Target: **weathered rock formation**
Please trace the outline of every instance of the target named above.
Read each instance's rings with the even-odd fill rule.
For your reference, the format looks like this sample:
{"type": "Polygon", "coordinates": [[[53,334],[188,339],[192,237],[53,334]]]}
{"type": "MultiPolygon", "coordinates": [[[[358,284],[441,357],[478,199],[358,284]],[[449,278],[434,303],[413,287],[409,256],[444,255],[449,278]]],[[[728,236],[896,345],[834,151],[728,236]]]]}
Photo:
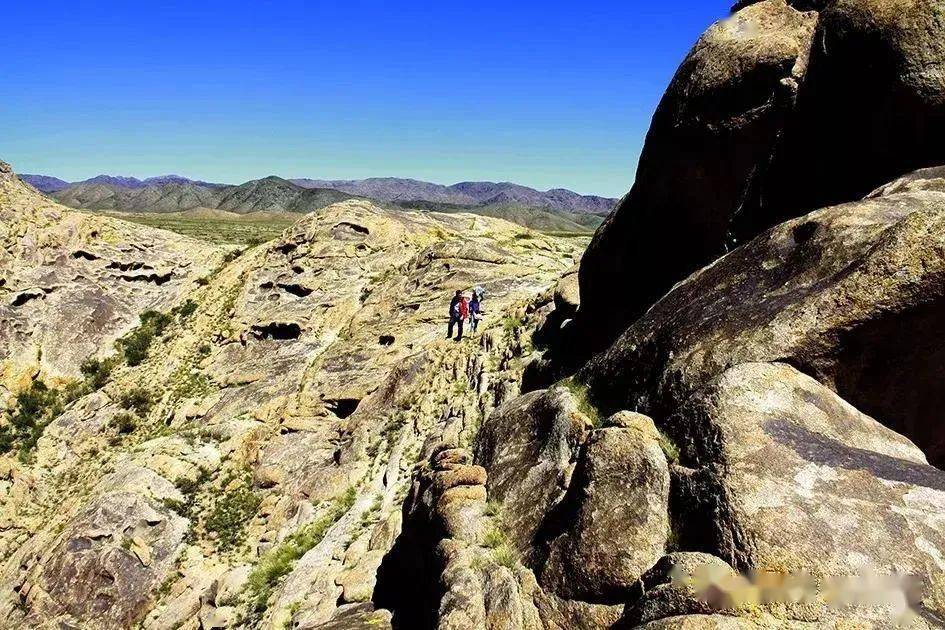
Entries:
{"type": "Polygon", "coordinates": [[[734,15],[710,28],[683,62],[659,106],[647,138],[634,187],[599,230],[584,257],[581,272],[582,336],[595,350],[603,347],[678,281],[732,247],[776,223],[826,205],[854,200],[905,172],[945,163],[945,25],[937,0],[825,0],[821,2],[766,1],[745,3],[734,15]]]}
{"type": "Polygon", "coordinates": [[[439,609],[427,625],[445,628],[490,627],[490,615],[514,609],[510,628],[832,628],[945,627],[945,545],[940,525],[945,514],[945,429],[941,427],[945,265],[945,188],[940,164],[945,161],[945,15],[937,2],[767,2],[742,2],[732,18],[712,27],[685,60],[655,116],[635,187],[597,234],[580,265],[580,298],[574,296],[573,277],[562,278],[535,340],[550,350],[531,359],[526,394],[499,407],[481,428],[470,464],[482,466],[486,476],[468,513],[444,508],[432,484],[408,510],[405,523],[452,523],[426,529],[427,570],[440,571],[424,593],[439,609]],[[512,569],[501,586],[492,576],[498,563],[512,569]],[[486,552],[495,542],[498,529],[508,553],[486,552]]]}
{"type": "Polygon", "coordinates": [[[424,443],[435,433],[467,448],[490,409],[516,394],[529,328],[538,320],[524,311],[540,293],[549,306],[553,279],[574,264],[580,243],[541,236],[504,221],[469,215],[441,215],[385,211],[362,201],[340,204],[303,218],[280,239],[242,252],[228,252],[175,234],[66,210],[39,196],[5,172],[1,179],[3,252],[0,336],[8,402],[0,426],[30,430],[7,432],[0,466],[0,604],[5,627],[170,628],[284,627],[329,628],[389,626],[391,615],[373,603],[378,571],[401,532],[401,506],[424,443]],[[484,285],[489,313],[480,334],[460,344],[442,340],[444,315],[452,292],[484,285]],[[128,279],[167,273],[167,281],[128,279]],[[90,356],[102,361],[82,367],[90,356]]]}
{"type": "Polygon", "coordinates": [[[945,628],[945,432],[941,421],[945,352],[945,12],[933,0],[740,2],[735,15],[710,29],[683,63],[654,119],[636,185],[598,234],[577,271],[578,246],[483,217],[388,212],[356,200],[307,216],[277,240],[235,255],[115,221],[75,215],[22,191],[7,168],[3,172],[0,350],[8,403],[0,428],[0,446],[19,455],[0,457],[0,617],[14,626],[120,628],[438,628],[442,630],[866,628],[945,628]],[[442,316],[451,292],[478,284],[487,289],[489,320],[475,344],[442,341],[442,316]],[[56,296],[95,294],[110,304],[97,328],[63,326],[55,309],[35,312],[55,325],[20,318],[15,309],[52,307],[56,296]],[[145,280],[127,280],[133,263],[124,241],[148,243],[145,280]],[[68,384],[84,356],[109,357],[117,337],[117,355],[68,384]],[[70,349],[70,334],[97,334],[86,349],[70,349]]]}
{"type": "Polygon", "coordinates": [[[140,313],[150,309],[167,310],[196,287],[196,280],[222,264],[226,252],[202,242],[100,216],[70,212],[25,185],[8,169],[0,174],[0,356],[0,396],[5,398],[10,388],[19,388],[37,375],[52,382],[78,377],[82,359],[108,354],[114,341],[136,325],[140,313]]]}

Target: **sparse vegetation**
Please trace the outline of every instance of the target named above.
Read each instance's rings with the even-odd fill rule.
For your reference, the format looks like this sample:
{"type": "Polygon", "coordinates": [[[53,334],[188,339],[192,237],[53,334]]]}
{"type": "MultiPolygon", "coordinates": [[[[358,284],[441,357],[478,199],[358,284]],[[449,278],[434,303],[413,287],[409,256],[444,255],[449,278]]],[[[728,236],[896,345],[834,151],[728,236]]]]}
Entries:
{"type": "Polygon", "coordinates": [[[593,426],[598,427],[603,419],[599,411],[593,403],[587,386],[574,378],[570,377],[559,382],[559,384],[567,388],[576,402],[579,411],[591,420],[593,426]]]}
{"type": "Polygon", "coordinates": [[[193,519],[199,490],[210,478],[209,472],[201,468],[198,476],[193,479],[185,477],[180,478],[174,483],[184,498],[183,500],[165,499],[163,504],[189,520],[193,519]]]}
{"type": "Polygon", "coordinates": [[[494,527],[485,534],[482,545],[487,548],[495,549],[507,543],[507,538],[504,532],[498,527],[494,527]]]}
{"type": "Polygon", "coordinates": [[[275,217],[264,220],[251,220],[247,218],[232,218],[183,217],[178,214],[147,213],[133,214],[122,213],[120,218],[136,223],[168,230],[208,242],[219,244],[233,244],[251,246],[277,238],[283,231],[293,223],[293,217],[275,217]]]}
{"type": "Polygon", "coordinates": [[[195,398],[204,396],[210,393],[213,389],[210,379],[195,366],[185,363],[177,368],[171,375],[171,386],[172,398],[178,400],[189,398],[195,398]]]}
{"type": "Polygon", "coordinates": [[[101,360],[93,358],[86,359],[80,366],[80,370],[89,389],[93,391],[100,389],[107,383],[117,363],[117,357],[112,357],[101,360]]]}
{"type": "Polygon", "coordinates": [[[492,559],[498,564],[510,568],[514,568],[518,561],[518,554],[502,528],[501,521],[497,520],[496,524],[483,536],[482,546],[491,550],[492,559]]]}
{"type": "Polygon", "coordinates": [[[524,322],[522,318],[510,315],[503,318],[503,330],[510,335],[514,335],[518,330],[524,326],[524,322]]]}
{"type": "Polygon", "coordinates": [[[138,425],[138,418],[133,414],[126,411],[124,412],[119,412],[111,419],[110,424],[115,430],[118,435],[124,435],[129,434],[135,431],[138,425]]]}
{"type": "Polygon", "coordinates": [[[188,300],[173,308],[171,313],[181,320],[185,320],[195,313],[199,305],[192,300],[188,300]]]}
{"type": "Polygon", "coordinates": [[[250,612],[258,615],[264,612],[268,606],[268,601],[275,587],[293,568],[297,560],[321,541],[329,530],[354,504],[356,497],[356,490],[352,487],[341,497],[335,500],[324,515],[315,521],[304,526],[289,536],[261,559],[249,577],[244,593],[250,612]]]}
{"type": "Polygon", "coordinates": [[[680,449],[672,439],[662,431],[658,429],[657,431],[659,436],[659,444],[668,462],[672,464],[677,464],[680,460],[680,449]]]}
{"type": "Polygon", "coordinates": [[[503,544],[493,550],[492,555],[496,563],[510,569],[514,569],[518,562],[518,555],[512,547],[508,544],[503,544]]]}
{"type": "Polygon", "coordinates": [[[153,401],[153,396],[150,391],[142,387],[134,387],[122,393],[117,398],[117,402],[122,408],[136,413],[142,416],[146,415],[151,408],[153,401]]]}
{"type": "Polygon", "coordinates": [[[41,380],[31,382],[30,388],[18,394],[15,399],[13,408],[9,414],[9,424],[0,427],[0,453],[6,453],[18,447],[20,460],[27,460],[47,425],[61,413],[66,403],[60,391],[46,386],[41,380]]]}
{"type": "Polygon", "coordinates": [[[228,551],[238,547],[245,539],[245,525],[255,514],[262,499],[252,488],[250,474],[247,472],[241,476],[224,481],[222,491],[215,498],[203,525],[207,532],[215,536],[217,547],[222,551],[228,551]]]}
{"type": "Polygon", "coordinates": [[[154,339],[162,334],[167,327],[172,323],[173,319],[170,315],[151,310],[141,313],[139,326],[116,342],[116,349],[123,355],[126,362],[129,366],[136,366],[142,363],[147,357],[149,348],[154,339]]]}

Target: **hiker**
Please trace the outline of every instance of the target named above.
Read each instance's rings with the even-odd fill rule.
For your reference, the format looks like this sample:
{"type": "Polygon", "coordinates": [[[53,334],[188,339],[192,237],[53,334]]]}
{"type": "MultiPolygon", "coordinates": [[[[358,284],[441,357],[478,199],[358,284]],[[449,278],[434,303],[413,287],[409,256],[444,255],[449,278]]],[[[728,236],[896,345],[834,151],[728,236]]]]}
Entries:
{"type": "Polygon", "coordinates": [[[469,318],[469,322],[472,332],[476,332],[478,327],[479,322],[483,316],[483,312],[481,308],[481,298],[480,294],[474,291],[468,305],[469,318]]]}
{"type": "Polygon", "coordinates": [[[447,339],[452,338],[454,325],[458,326],[458,333],[455,339],[458,341],[462,340],[464,320],[468,317],[468,303],[461,290],[457,290],[450,303],[449,312],[449,321],[447,339]]]}

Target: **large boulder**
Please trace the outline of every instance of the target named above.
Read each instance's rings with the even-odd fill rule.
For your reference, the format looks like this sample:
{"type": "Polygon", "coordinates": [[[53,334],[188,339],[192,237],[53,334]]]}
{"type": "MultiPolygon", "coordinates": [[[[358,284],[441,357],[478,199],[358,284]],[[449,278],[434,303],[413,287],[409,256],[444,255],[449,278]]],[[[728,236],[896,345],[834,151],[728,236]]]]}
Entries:
{"type": "Polygon", "coordinates": [[[735,364],[758,361],[787,361],[826,384],[859,409],[914,440],[935,464],[945,463],[945,435],[936,418],[945,401],[941,384],[945,357],[945,233],[945,192],[915,189],[821,210],[776,227],[681,283],[581,372],[598,403],[606,409],[635,409],[661,419],[689,395],[735,364]]]}
{"type": "MultiPolygon", "coordinates": [[[[945,541],[940,525],[945,509],[945,472],[928,465],[922,452],[909,441],[853,408],[824,386],[787,365],[768,363],[735,366],[691,397],[663,425],[681,447],[683,462],[704,472],[714,501],[688,496],[688,504],[712,507],[688,515],[687,532],[719,531],[717,548],[703,549],[727,560],[734,566],[767,574],[816,577],[822,586],[832,577],[904,574],[920,581],[922,597],[911,603],[920,610],[942,616],[945,572],[941,562],[945,541]]],[[[799,598],[783,604],[788,618],[818,620],[840,615],[855,620],[890,621],[890,609],[907,601],[913,588],[907,581],[898,593],[893,588],[882,594],[889,609],[878,613],[860,608],[841,611],[799,598]]],[[[678,543],[696,547],[700,541],[683,535],[678,543]]],[[[748,604],[765,604],[764,596],[748,604]]]]}
{"type": "Polygon", "coordinates": [[[541,584],[564,598],[618,603],[625,601],[642,574],[664,554],[670,532],[668,507],[670,478],[666,460],[659,443],[660,438],[651,419],[638,414],[619,414],[628,418],[621,425],[595,430],[585,444],[566,497],[557,517],[560,533],[549,535],[547,558],[540,574],[541,584]]]}
{"type": "Polygon", "coordinates": [[[589,419],[579,411],[577,402],[565,387],[558,386],[524,395],[498,408],[483,425],[477,438],[475,459],[488,473],[487,489],[491,500],[501,503],[503,517],[517,548],[522,551],[529,550],[548,513],[561,501],[568,487],[581,448],[591,428],[589,419]]]}
{"type": "Polygon", "coordinates": [[[602,348],[675,283],[737,243],[782,220],[828,204],[856,199],[903,172],[945,162],[945,21],[936,0],[826,0],[820,3],[767,0],[746,6],[708,30],[682,64],[654,116],[633,188],[597,233],[582,261],[580,329],[586,343],[575,348],[602,348]]]}
{"type": "Polygon", "coordinates": [[[144,616],[155,592],[172,572],[188,525],[187,521],[166,508],[154,506],[142,496],[129,492],[105,494],[91,503],[84,513],[67,526],[55,547],[49,550],[35,582],[28,582],[21,595],[31,610],[26,622],[38,624],[44,619],[59,617],[65,628],[71,623],[106,629],[128,628],[144,616]]]}

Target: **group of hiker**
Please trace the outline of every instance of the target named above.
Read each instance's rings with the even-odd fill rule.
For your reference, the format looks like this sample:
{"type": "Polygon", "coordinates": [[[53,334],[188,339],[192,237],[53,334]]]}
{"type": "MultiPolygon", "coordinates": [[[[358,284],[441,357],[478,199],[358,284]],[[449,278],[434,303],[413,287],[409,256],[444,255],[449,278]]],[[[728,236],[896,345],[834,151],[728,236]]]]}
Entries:
{"type": "Polygon", "coordinates": [[[449,319],[447,339],[453,338],[454,327],[459,328],[455,340],[460,341],[463,336],[464,322],[468,321],[470,329],[475,333],[479,322],[483,317],[485,312],[482,308],[482,303],[484,296],[484,288],[476,286],[471,292],[471,296],[467,298],[461,290],[457,290],[450,303],[449,310],[449,319]]]}

